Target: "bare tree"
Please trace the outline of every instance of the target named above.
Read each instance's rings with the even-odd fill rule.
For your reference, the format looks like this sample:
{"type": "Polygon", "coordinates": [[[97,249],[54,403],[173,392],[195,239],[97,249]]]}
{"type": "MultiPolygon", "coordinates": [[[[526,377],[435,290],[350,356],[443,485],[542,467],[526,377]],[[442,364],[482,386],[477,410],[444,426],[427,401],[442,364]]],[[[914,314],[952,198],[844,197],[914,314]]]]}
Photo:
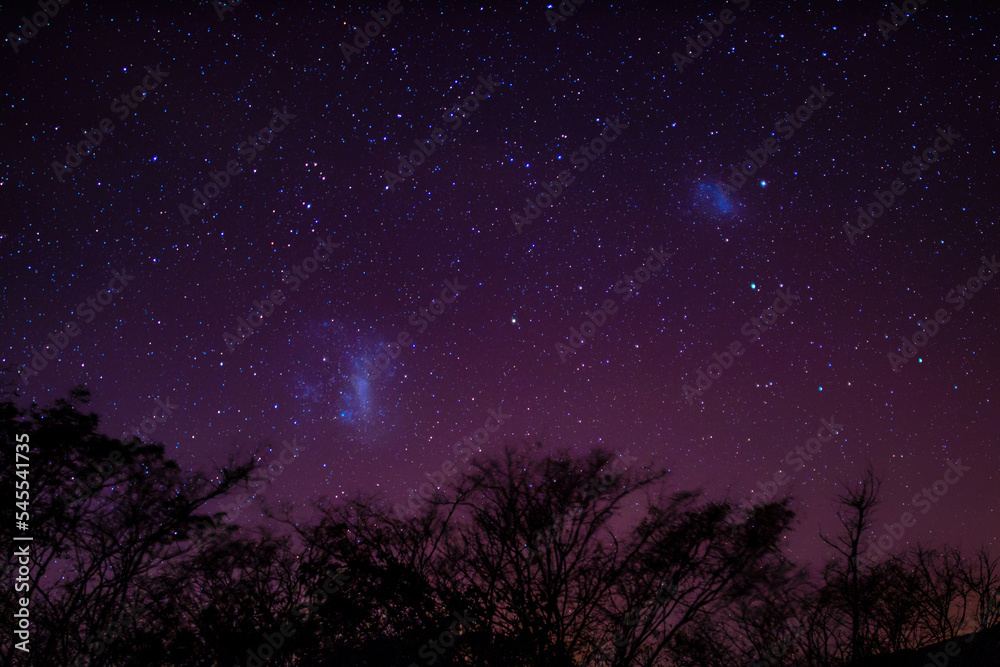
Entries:
{"type": "Polygon", "coordinates": [[[968,615],[971,598],[966,565],[961,553],[957,548],[946,548],[939,552],[917,544],[907,555],[905,563],[912,573],[912,585],[908,588],[916,604],[922,643],[931,643],[953,639],[962,633],[968,615]]]}
{"type": "Polygon", "coordinates": [[[864,579],[871,593],[872,606],[871,610],[873,639],[871,648],[880,652],[895,651],[918,646],[921,632],[920,604],[913,593],[914,587],[918,585],[919,578],[901,557],[892,556],[873,566],[864,579]]]}
{"type": "Polygon", "coordinates": [[[841,523],[841,531],[832,537],[821,534],[821,539],[838,553],[840,559],[828,573],[837,587],[848,614],[849,648],[847,657],[850,662],[856,662],[870,653],[868,643],[871,637],[870,608],[871,596],[865,585],[865,573],[860,562],[862,538],[873,525],[875,511],[879,503],[879,493],[882,482],[870,465],[858,484],[842,483],[843,491],[837,498],[839,508],[837,516],[841,523]]]}
{"type": "MultiPolygon", "coordinates": [[[[107,638],[111,626],[124,633],[120,620],[124,609],[142,606],[149,601],[145,585],[158,569],[189,552],[193,532],[215,521],[199,510],[247,479],[251,464],[226,466],[213,478],[200,474],[184,474],[175,462],[165,459],[162,445],[119,441],[98,432],[98,415],[79,411],[90,400],[88,391],[79,386],[48,408],[21,409],[9,402],[0,403],[0,430],[12,443],[15,434],[28,434],[30,447],[32,565],[30,577],[33,623],[45,631],[33,633],[31,651],[34,658],[52,664],[69,664],[79,657],[99,653],[104,663],[117,650],[107,638]],[[85,483],[86,493],[75,492],[85,483]]],[[[10,451],[0,450],[0,489],[5,497],[13,497],[14,468],[10,451]]],[[[5,520],[0,527],[0,536],[9,538],[13,522],[5,520]]],[[[10,662],[6,644],[0,658],[10,662]]]]}
{"type": "Polygon", "coordinates": [[[682,630],[704,619],[715,618],[736,602],[761,590],[780,560],[777,545],[793,516],[783,503],[756,507],[747,521],[737,521],[738,509],[726,502],[704,502],[697,492],[668,493],[664,486],[665,472],[646,469],[615,470],[613,456],[599,451],[577,458],[565,452],[539,460],[508,449],[501,460],[481,461],[456,485],[453,506],[462,520],[456,539],[448,542],[440,580],[452,580],[465,597],[476,601],[484,616],[498,664],[607,665],[614,667],[663,664],[672,653],[682,630]]]}
{"type": "Polygon", "coordinates": [[[675,659],[682,667],[729,667],[733,665],[764,664],[773,667],[800,667],[805,664],[807,626],[804,621],[805,611],[804,604],[809,587],[804,570],[796,572],[791,563],[779,560],[765,565],[768,575],[760,581],[754,593],[738,599],[721,613],[710,616],[703,615],[696,624],[684,631],[679,638],[675,659]]]}
{"type": "Polygon", "coordinates": [[[976,613],[975,617],[977,630],[986,630],[1000,625],[1000,557],[993,559],[984,545],[976,554],[974,561],[967,563],[963,576],[966,585],[976,599],[976,613]]]}
{"type": "MultiPolygon", "coordinates": [[[[671,488],[664,470],[626,465],[607,451],[543,453],[508,449],[496,458],[480,458],[437,491],[412,518],[401,518],[365,496],[316,504],[302,521],[286,513],[278,532],[261,531],[248,538],[202,510],[253,475],[252,462],[227,465],[211,475],[183,472],[156,443],[120,442],[97,432],[98,418],[79,410],[89,397],[82,388],[49,408],[24,410],[0,400],[0,430],[6,438],[29,433],[33,466],[32,659],[41,664],[197,667],[242,663],[285,623],[293,626],[268,664],[377,667],[418,663],[449,667],[664,667],[722,667],[758,663],[779,667],[841,667],[860,664],[876,653],[905,653],[929,641],[953,639],[966,629],[973,610],[982,629],[1000,624],[1000,562],[983,550],[970,562],[954,547],[936,551],[919,546],[902,555],[865,562],[861,554],[878,502],[880,479],[870,470],[838,496],[841,532],[823,538],[837,553],[816,579],[784,559],[779,546],[793,519],[788,499],[740,510],[730,503],[671,488]],[[347,582],[314,603],[335,572],[347,582]],[[90,489],[74,493],[82,478],[90,489]]],[[[0,494],[14,491],[8,450],[0,451],[0,494]]],[[[13,523],[8,506],[0,535],[9,535],[13,523]]],[[[991,650],[983,632],[971,652],[991,650]]],[[[3,589],[0,600],[13,607],[13,591],[3,589]]],[[[0,619],[0,630],[11,632],[10,615],[0,619]]],[[[10,649],[4,649],[0,664],[13,664],[10,649]]]]}

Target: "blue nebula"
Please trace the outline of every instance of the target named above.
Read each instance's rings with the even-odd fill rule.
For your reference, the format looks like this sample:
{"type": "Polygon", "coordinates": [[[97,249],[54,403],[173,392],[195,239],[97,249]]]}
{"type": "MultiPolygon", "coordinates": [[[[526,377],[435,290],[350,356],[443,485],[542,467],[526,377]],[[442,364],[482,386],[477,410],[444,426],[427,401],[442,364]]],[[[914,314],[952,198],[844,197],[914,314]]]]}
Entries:
{"type": "Polygon", "coordinates": [[[298,399],[302,417],[319,422],[336,422],[348,425],[361,426],[378,415],[375,405],[373,388],[366,375],[364,362],[375,355],[364,356],[361,351],[365,346],[358,336],[338,321],[311,322],[299,334],[289,341],[294,357],[294,397],[298,399]]]}
{"type": "Polygon", "coordinates": [[[722,183],[711,183],[701,182],[697,184],[695,195],[695,209],[701,208],[709,213],[712,217],[727,216],[735,212],[735,205],[725,191],[722,183]]]}
{"type": "Polygon", "coordinates": [[[338,394],[337,409],[340,419],[348,423],[352,423],[370,416],[372,409],[372,402],[370,381],[366,379],[360,360],[354,358],[353,363],[354,371],[347,380],[348,388],[340,390],[338,394]]]}

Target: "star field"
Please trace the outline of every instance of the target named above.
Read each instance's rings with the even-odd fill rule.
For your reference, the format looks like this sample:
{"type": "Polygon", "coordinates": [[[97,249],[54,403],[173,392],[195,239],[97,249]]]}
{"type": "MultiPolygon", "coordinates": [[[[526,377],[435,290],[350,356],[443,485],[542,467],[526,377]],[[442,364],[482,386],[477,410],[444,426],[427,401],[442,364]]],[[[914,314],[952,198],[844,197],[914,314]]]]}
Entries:
{"type": "MultiPolygon", "coordinates": [[[[341,49],[383,4],[240,4],[220,18],[211,3],[69,3],[15,53],[8,40],[0,64],[4,114],[0,188],[4,203],[0,233],[3,358],[25,399],[48,403],[76,383],[88,384],[107,433],[130,431],[168,397],[181,407],[152,434],[183,467],[206,468],[230,455],[296,438],[308,448],[268,490],[274,500],[305,507],[311,498],[370,492],[389,505],[403,499],[498,407],[511,416],[482,449],[489,454],[522,443],[587,450],[598,445],[669,466],[677,485],[748,498],[831,415],[844,426],[782,489],[794,493],[802,527],[788,546],[794,555],[822,556],[816,528],[831,528],[837,482],[858,477],[869,461],[887,477],[882,511],[887,520],[958,458],[974,468],[904,539],[996,544],[1000,471],[997,327],[1000,281],[985,283],[913,359],[895,370],[887,357],[926,320],[999,249],[996,188],[997,42],[994,11],[978,5],[930,0],[885,40],[876,25],[892,8],[871,2],[703,2],[664,7],[656,3],[586,2],[552,30],[543,3],[476,4],[402,1],[403,10],[347,62],[341,49]],[[672,55],[727,6],[736,19],[680,72],[672,55]],[[60,182],[52,166],[106,116],[117,126],[60,182]],[[851,236],[844,229],[897,178],[908,187],[866,230],[851,236]],[[81,329],[44,369],[25,380],[17,373],[70,321],[81,329]],[[736,340],[745,351],[690,403],[684,389],[736,340]],[[902,166],[948,128],[961,136],[911,181],[902,166]],[[88,323],[76,306],[105,289],[115,270],[136,276],[88,323]],[[232,351],[224,338],[276,289],[285,297],[232,351]],[[121,120],[110,105],[142,82],[149,66],[168,74],[121,120]],[[445,136],[407,178],[387,188],[387,175],[439,128],[445,136]],[[805,104],[814,85],[833,93],[787,138],[775,124],[805,104]],[[773,137],[777,147],[739,189],[726,188],[732,169],[773,137]],[[608,298],[616,301],[602,325],[564,360],[557,352],[608,298]],[[770,307],[780,289],[799,299],[754,339],[741,330],[770,307]],[[574,179],[525,227],[513,223],[565,171],[574,179]],[[251,159],[240,147],[285,108],[293,116],[251,159]],[[200,211],[182,213],[230,161],[241,168],[200,211]],[[337,244],[293,292],[288,279],[327,237],[337,244]],[[572,158],[609,127],[612,118],[624,127],[584,168],[572,158]],[[659,270],[637,273],[654,250],[671,254],[659,270]],[[478,104],[463,119],[453,111],[471,96],[478,104]],[[487,76],[495,83],[486,100],[474,96],[487,76]]],[[[22,1],[1,10],[6,33],[38,6],[22,1]]]]}

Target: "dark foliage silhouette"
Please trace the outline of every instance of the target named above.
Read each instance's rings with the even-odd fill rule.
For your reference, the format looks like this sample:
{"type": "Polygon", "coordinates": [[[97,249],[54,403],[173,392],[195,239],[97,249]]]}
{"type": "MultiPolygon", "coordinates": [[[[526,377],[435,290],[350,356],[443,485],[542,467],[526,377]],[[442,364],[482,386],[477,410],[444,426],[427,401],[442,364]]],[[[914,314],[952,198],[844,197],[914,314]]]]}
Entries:
{"type": "MultiPolygon", "coordinates": [[[[744,510],[696,491],[677,491],[664,469],[622,465],[611,452],[537,454],[535,447],[507,448],[497,457],[480,457],[409,518],[401,518],[365,495],[335,502],[318,500],[306,511],[268,511],[270,529],[227,526],[211,507],[256,477],[255,460],[231,460],[211,474],[183,472],[156,443],[122,442],[100,434],[98,416],[82,412],[90,397],[81,387],[49,408],[19,408],[9,392],[0,403],[0,428],[7,444],[18,434],[30,434],[33,548],[31,660],[36,664],[138,666],[316,665],[483,667],[673,666],[677,667],[905,665],[921,646],[973,636],[953,664],[975,665],[994,648],[1000,624],[1000,564],[984,549],[968,558],[955,548],[915,546],[873,564],[858,557],[878,507],[880,479],[870,470],[839,497],[840,532],[824,536],[836,557],[816,573],[786,560],[780,547],[794,520],[790,498],[744,510]]],[[[12,446],[0,451],[0,493],[13,497],[12,446]]],[[[5,503],[1,534],[10,539],[13,522],[11,503],[5,503]]],[[[5,665],[23,664],[7,644],[1,657],[5,665]]],[[[3,587],[4,607],[14,607],[13,591],[3,587]]],[[[11,617],[5,614],[0,624],[11,637],[11,617]]]]}

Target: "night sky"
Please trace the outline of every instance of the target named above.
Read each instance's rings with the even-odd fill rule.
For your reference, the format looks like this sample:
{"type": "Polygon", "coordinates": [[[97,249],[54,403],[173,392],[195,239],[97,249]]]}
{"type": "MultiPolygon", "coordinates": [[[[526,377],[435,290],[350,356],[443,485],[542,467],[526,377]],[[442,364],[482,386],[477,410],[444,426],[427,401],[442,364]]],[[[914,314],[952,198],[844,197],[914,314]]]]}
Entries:
{"type": "MultiPolygon", "coordinates": [[[[205,470],[260,448],[266,466],[288,441],[300,450],[263,495],[272,503],[375,492],[389,508],[455,456],[454,444],[479,432],[485,454],[541,441],[544,450],[605,448],[670,468],[674,484],[740,500],[783,470],[801,522],[788,547],[792,558],[824,558],[816,530],[833,531],[837,482],[859,478],[869,461],[886,478],[879,526],[912,509],[918,520],[901,541],[998,546],[1000,469],[999,280],[979,282],[1000,253],[997,219],[997,15],[984,4],[929,0],[890,31],[893,6],[877,2],[696,3],[564,2],[563,13],[544,2],[465,3],[397,2],[311,3],[287,7],[251,0],[224,10],[205,2],[88,3],[68,2],[32,38],[6,38],[0,63],[3,116],[0,156],[1,362],[12,366],[23,399],[48,404],[79,382],[91,388],[104,431],[117,437],[142,425],[185,467],[205,470]],[[41,371],[16,373],[49,343],[66,345],[41,371]],[[903,340],[930,318],[934,336],[903,358],[903,340]],[[66,156],[88,131],[101,142],[87,156],[66,156]],[[392,20],[355,46],[356,31],[379,16],[392,20]],[[858,229],[859,206],[874,214],[858,229]]],[[[20,35],[21,19],[40,11],[34,2],[2,4],[2,32],[20,35]]],[[[263,522],[257,503],[239,521],[263,522]]]]}

